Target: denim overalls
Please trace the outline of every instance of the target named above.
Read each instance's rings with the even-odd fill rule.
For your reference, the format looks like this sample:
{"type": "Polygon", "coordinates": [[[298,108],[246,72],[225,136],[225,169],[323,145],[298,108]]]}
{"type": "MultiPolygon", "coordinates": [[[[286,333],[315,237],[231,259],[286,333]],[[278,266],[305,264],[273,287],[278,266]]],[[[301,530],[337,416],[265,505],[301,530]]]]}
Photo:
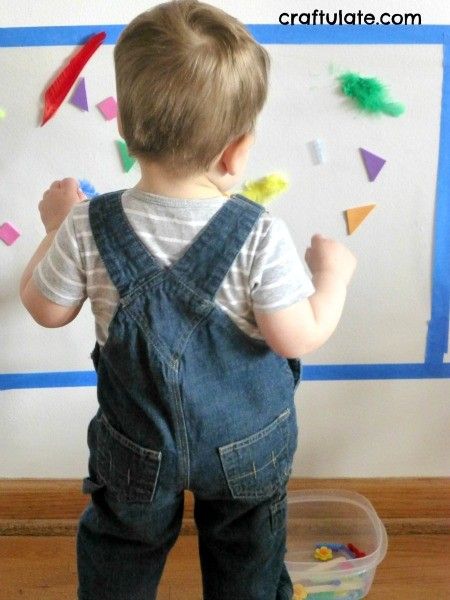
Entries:
{"type": "Polygon", "coordinates": [[[88,426],[89,476],[83,481],[83,492],[91,495],[91,501],[80,518],[77,534],[78,600],[154,600],[167,555],[177,538],[182,523],[184,490],[191,490],[195,498],[194,516],[198,531],[204,600],[292,600],[292,585],[284,565],[286,534],[286,488],[297,443],[297,426],[293,396],[300,376],[300,362],[279,357],[262,341],[248,337],[214,302],[214,297],[232,263],[264,209],[241,195],[233,195],[216,213],[180,259],[170,269],[159,266],[133,230],[122,208],[120,191],[93,198],[89,208],[90,221],[96,244],[109,274],[120,295],[120,303],[109,328],[108,340],[101,350],[97,344],[92,355],[98,378],[98,412],[88,426]]]}

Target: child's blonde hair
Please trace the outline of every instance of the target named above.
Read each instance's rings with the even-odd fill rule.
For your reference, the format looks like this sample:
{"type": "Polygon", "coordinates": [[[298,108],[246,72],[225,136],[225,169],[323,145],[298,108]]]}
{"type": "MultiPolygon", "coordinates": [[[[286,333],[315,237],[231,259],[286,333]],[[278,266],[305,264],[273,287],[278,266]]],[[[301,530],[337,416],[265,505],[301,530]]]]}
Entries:
{"type": "Polygon", "coordinates": [[[265,49],[257,43],[238,20],[217,8],[196,0],[171,0],[139,15],[123,31],[114,50],[118,103],[124,137],[130,153],[144,160],[153,160],[161,163],[172,173],[183,176],[207,171],[213,161],[230,142],[254,130],[256,119],[266,100],[270,59],[265,49]]]}

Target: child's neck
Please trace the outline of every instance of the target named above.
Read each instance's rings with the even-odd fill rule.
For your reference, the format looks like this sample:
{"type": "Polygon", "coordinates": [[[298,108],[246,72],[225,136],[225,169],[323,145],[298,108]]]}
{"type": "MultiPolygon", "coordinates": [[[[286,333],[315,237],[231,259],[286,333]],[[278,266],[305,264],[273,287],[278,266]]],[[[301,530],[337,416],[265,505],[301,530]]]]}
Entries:
{"type": "Polygon", "coordinates": [[[195,199],[202,198],[209,198],[221,196],[226,196],[209,177],[209,174],[198,175],[190,178],[182,179],[177,179],[168,175],[158,166],[154,164],[146,165],[141,165],[141,180],[136,184],[135,188],[145,192],[171,198],[195,199]]]}

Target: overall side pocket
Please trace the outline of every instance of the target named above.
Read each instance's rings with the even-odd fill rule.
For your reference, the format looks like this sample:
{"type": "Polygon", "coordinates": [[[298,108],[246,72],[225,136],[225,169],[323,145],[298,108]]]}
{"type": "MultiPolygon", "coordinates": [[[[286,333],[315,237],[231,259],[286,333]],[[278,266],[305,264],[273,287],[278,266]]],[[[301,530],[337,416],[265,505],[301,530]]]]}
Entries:
{"type": "Polygon", "coordinates": [[[301,382],[302,376],[302,364],[300,359],[291,358],[287,359],[286,363],[288,367],[289,373],[293,376],[294,384],[294,394],[301,382]]]}
{"type": "Polygon", "coordinates": [[[162,457],[162,453],[157,451],[140,446],[113,428],[103,413],[97,423],[97,471],[99,480],[105,484],[108,491],[120,501],[130,503],[136,502],[141,503],[150,503],[153,499],[157,483],[162,457]]]}
{"type": "Polygon", "coordinates": [[[292,412],[288,409],[269,425],[251,436],[219,448],[219,452],[222,465],[232,496],[236,499],[262,499],[271,497],[286,484],[289,477],[291,466],[291,458],[289,454],[289,418],[292,412]]]}

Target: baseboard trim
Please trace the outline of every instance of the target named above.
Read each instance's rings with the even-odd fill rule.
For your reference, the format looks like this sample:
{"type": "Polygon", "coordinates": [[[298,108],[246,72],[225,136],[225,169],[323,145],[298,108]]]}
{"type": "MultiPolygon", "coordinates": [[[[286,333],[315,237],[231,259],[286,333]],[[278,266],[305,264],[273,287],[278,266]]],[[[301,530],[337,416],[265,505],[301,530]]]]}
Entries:
{"type": "MultiPolygon", "coordinates": [[[[344,479],[294,479],[289,482],[289,490],[312,489],[335,489],[356,491],[369,499],[375,508],[390,534],[450,534],[450,478],[406,478],[344,479]]],[[[79,517],[91,498],[81,493],[81,480],[0,479],[0,536],[72,536],[76,533],[79,517]]],[[[194,535],[196,531],[193,515],[194,500],[190,492],[185,493],[185,507],[182,530],[182,535],[194,535]]]]}
{"type": "MultiPolygon", "coordinates": [[[[57,536],[58,537],[71,537],[76,535],[78,524],[78,519],[71,519],[65,520],[61,519],[15,520],[4,520],[0,519],[0,536],[22,536],[45,537],[57,536]]],[[[450,535],[450,519],[384,519],[383,522],[386,528],[388,535],[394,535],[423,534],[430,535],[443,534],[450,535]]],[[[197,531],[193,519],[184,518],[181,530],[181,535],[196,535],[197,531]]]]}

